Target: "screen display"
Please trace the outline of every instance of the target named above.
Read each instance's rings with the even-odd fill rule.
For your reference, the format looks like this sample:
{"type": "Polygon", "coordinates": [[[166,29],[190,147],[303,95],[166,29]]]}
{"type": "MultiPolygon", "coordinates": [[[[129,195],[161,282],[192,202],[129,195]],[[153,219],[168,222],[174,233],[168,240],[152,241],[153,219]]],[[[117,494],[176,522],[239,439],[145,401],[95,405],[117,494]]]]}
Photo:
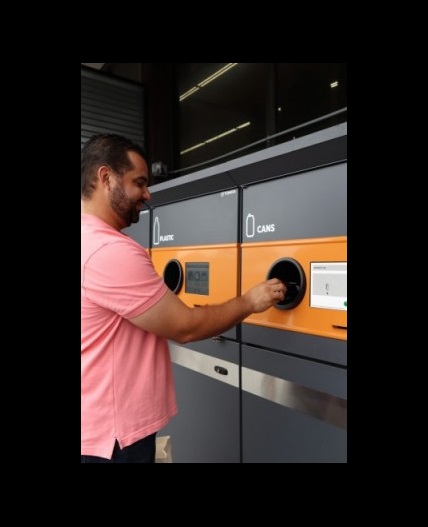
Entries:
{"type": "Polygon", "coordinates": [[[185,274],[186,278],[185,287],[185,292],[190,293],[204,295],[209,295],[209,263],[205,262],[199,263],[185,263],[185,274]]]}
{"type": "Polygon", "coordinates": [[[311,307],[328,309],[343,310],[347,311],[347,262],[311,262],[311,290],[310,305],[311,307]]]}

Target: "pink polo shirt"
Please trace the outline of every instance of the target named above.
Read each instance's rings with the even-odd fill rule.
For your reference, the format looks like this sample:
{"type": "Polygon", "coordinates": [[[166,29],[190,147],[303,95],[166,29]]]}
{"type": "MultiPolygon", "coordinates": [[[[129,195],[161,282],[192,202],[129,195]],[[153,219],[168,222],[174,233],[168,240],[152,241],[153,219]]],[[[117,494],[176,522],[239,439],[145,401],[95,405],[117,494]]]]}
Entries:
{"type": "Polygon", "coordinates": [[[177,413],[177,409],[170,357],[167,340],[138,328],[128,321],[149,309],[166,294],[167,287],[161,277],[157,274],[145,249],[129,237],[117,231],[96,216],[82,213],[81,220],[81,454],[98,456],[111,459],[116,438],[121,448],[125,447],[161,429],[177,413]]]}

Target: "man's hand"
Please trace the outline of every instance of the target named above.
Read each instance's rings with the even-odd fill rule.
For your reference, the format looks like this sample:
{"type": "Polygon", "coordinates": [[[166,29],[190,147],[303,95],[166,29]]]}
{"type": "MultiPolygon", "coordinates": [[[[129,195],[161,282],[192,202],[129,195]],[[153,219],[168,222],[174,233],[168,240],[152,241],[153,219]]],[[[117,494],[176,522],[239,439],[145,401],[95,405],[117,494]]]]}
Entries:
{"type": "Polygon", "coordinates": [[[287,290],[285,284],[277,278],[272,278],[255,286],[242,295],[249,304],[251,312],[255,313],[262,312],[280,301],[284,300],[287,290]]]}

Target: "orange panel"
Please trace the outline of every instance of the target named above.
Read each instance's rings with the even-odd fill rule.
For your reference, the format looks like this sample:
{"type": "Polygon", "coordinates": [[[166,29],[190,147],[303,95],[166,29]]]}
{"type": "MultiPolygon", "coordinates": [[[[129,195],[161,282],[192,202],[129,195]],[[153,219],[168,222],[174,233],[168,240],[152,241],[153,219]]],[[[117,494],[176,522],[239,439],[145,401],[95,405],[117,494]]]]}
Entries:
{"type": "Polygon", "coordinates": [[[198,263],[205,262],[209,264],[209,295],[194,294],[185,292],[186,281],[184,277],[182,286],[177,296],[189,306],[221,303],[237,296],[238,292],[238,244],[223,244],[225,245],[204,246],[152,249],[151,257],[155,268],[161,277],[165,268],[169,261],[173,259],[178,260],[181,265],[184,276],[186,263],[198,263]]]}
{"type": "Polygon", "coordinates": [[[347,336],[347,310],[318,308],[310,307],[311,279],[311,262],[347,262],[347,237],[335,237],[333,238],[318,238],[265,243],[242,244],[242,292],[246,291],[257,283],[266,279],[272,264],[281,258],[292,258],[300,264],[306,276],[306,291],[300,304],[290,310],[281,310],[273,307],[262,313],[254,314],[248,317],[244,322],[262,326],[299,332],[346,340],[347,336]]]}

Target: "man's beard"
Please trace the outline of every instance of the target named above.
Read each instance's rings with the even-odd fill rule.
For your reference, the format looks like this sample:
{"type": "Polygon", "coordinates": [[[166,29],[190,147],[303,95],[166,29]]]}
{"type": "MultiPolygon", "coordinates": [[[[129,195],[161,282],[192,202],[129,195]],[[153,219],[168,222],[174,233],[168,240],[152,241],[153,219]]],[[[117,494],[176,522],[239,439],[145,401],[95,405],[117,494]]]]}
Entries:
{"type": "Polygon", "coordinates": [[[113,210],[122,218],[126,225],[126,227],[130,226],[133,223],[138,223],[140,215],[137,206],[138,202],[133,202],[125,193],[122,185],[118,183],[111,192],[110,197],[110,203],[113,210]]]}

